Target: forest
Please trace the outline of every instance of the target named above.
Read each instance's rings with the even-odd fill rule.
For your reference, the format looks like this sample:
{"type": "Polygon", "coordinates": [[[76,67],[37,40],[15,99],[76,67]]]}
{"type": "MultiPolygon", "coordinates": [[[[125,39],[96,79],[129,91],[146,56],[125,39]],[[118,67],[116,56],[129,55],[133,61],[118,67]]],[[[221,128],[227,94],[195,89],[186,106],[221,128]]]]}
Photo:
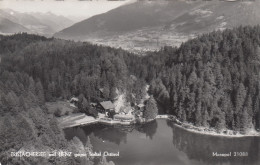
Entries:
{"type": "MultiPolygon", "coordinates": [[[[1,144],[0,157],[2,163],[9,162],[20,164],[21,159],[7,157],[11,151],[25,149],[23,146],[27,146],[27,149],[39,150],[40,149],[58,149],[69,150],[73,148],[73,144],[66,141],[64,137],[63,132],[58,126],[56,118],[46,110],[45,102],[54,102],[57,100],[66,100],[74,96],[78,96],[84,105],[89,105],[90,101],[94,102],[101,101],[100,99],[108,99],[113,100],[117,91],[126,93],[127,99],[134,103],[140,101],[141,97],[144,93],[146,83],[142,80],[137,78],[129,73],[128,68],[125,61],[135,56],[120,49],[116,49],[94,45],[88,43],[68,41],[51,38],[48,39],[40,36],[23,33],[10,36],[2,36],[0,42],[1,61],[0,66],[0,112],[1,116],[0,125],[1,144]],[[103,96],[100,98],[100,89],[103,88],[103,96]]],[[[52,163],[63,164],[81,164],[85,162],[91,163],[90,160],[71,159],[67,160],[58,158],[54,160],[48,160],[52,163]]],[[[26,158],[21,164],[29,163],[34,164],[35,158],[26,158]]]]}
{"type": "MultiPolygon", "coordinates": [[[[217,31],[202,35],[196,38],[183,43],[179,48],[166,46],[155,52],[147,52],[147,56],[139,56],[120,49],[91,44],[86,42],[77,42],[44,37],[23,33],[0,37],[0,137],[0,158],[3,162],[12,162],[12,164],[34,164],[40,159],[32,158],[21,159],[8,157],[9,152],[24,149],[59,149],[68,150],[73,148],[73,143],[80,143],[77,139],[71,142],[67,141],[54,116],[48,113],[45,106],[45,102],[53,102],[59,99],[68,99],[72,96],[83,96],[83,101],[88,103],[102,100],[99,91],[102,87],[104,98],[112,100],[116,97],[117,91],[126,93],[128,101],[134,104],[138,104],[145,93],[145,86],[150,84],[149,93],[165,111],[164,113],[176,115],[182,122],[190,122],[197,126],[211,127],[220,130],[228,128],[245,134],[251,128],[259,129],[260,121],[260,74],[260,26],[248,27],[239,27],[231,30],[217,31]]],[[[51,158],[41,161],[46,164],[54,163],[59,164],[92,164],[91,160],[82,160],[74,158],[69,159],[59,158],[51,158]]]]}
{"type": "Polygon", "coordinates": [[[212,32],[186,42],[182,44],[179,48],[165,47],[157,52],[151,52],[151,54],[143,58],[139,64],[136,60],[133,70],[136,76],[145,79],[150,85],[150,93],[156,98],[157,102],[165,107],[167,113],[175,115],[183,122],[190,122],[197,126],[212,127],[221,130],[228,128],[238,132],[245,133],[252,128],[259,129],[260,111],[260,73],[260,26],[248,27],[240,27],[230,30],[212,32]]]}

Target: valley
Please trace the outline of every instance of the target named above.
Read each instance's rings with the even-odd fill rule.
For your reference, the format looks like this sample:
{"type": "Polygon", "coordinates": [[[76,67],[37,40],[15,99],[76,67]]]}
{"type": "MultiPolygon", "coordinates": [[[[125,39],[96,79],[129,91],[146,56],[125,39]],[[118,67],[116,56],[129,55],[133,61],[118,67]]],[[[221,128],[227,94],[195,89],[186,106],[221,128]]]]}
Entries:
{"type": "Polygon", "coordinates": [[[157,51],[161,49],[162,47],[167,46],[174,46],[178,47],[184,42],[195,37],[196,36],[191,34],[189,35],[185,34],[177,33],[173,30],[170,32],[165,31],[159,27],[155,27],[153,28],[144,28],[140,30],[126,33],[113,35],[109,36],[105,36],[102,38],[89,37],[89,38],[85,40],[91,43],[103,45],[117,48],[121,48],[130,52],[142,55],[146,55],[146,52],[153,51],[157,51]]]}

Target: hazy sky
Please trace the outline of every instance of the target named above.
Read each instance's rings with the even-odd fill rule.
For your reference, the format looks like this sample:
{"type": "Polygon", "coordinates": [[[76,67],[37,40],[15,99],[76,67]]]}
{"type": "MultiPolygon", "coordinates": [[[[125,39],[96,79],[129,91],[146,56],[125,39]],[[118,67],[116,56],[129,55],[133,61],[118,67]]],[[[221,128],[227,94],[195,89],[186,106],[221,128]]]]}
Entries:
{"type": "Polygon", "coordinates": [[[71,0],[58,1],[52,0],[0,0],[0,8],[7,8],[12,9],[16,11],[23,12],[51,12],[58,15],[70,16],[81,17],[89,17],[98,14],[106,12],[121,5],[132,2],[133,0],[116,1],[98,0],[87,1],[71,0]]]}

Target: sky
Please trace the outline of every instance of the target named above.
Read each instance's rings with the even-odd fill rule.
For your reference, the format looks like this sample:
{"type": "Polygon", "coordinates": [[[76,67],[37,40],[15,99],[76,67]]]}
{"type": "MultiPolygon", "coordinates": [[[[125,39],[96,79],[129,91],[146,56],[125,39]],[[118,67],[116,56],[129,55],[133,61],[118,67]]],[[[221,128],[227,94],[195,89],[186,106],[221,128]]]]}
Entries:
{"type": "Polygon", "coordinates": [[[133,0],[116,1],[98,0],[87,0],[83,1],[77,0],[44,0],[0,0],[0,9],[5,9],[5,8],[20,12],[40,12],[44,13],[51,12],[57,15],[69,16],[74,17],[82,18],[86,18],[94,15],[103,13],[120,6],[135,1],[133,0]]]}

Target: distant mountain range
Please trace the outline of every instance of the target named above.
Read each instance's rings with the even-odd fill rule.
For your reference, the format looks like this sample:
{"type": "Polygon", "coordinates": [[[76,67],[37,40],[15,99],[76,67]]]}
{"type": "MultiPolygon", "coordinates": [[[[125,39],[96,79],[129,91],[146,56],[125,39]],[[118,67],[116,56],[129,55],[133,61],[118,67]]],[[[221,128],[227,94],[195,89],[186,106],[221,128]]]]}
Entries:
{"type": "Polygon", "coordinates": [[[241,25],[256,25],[260,23],[260,1],[245,2],[213,1],[195,1],[177,0],[175,1],[140,1],[119,7],[103,14],[97,15],[77,23],[54,34],[55,37],[66,39],[71,39],[85,41],[89,41],[117,47],[122,47],[129,50],[150,50],[157,49],[165,45],[180,45],[182,42],[199,34],[217,30],[221,30],[234,27],[241,25]]]}
{"type": "Polygon", "coordinates": [[[54,33],[59,31],[69,26],[71,26],[75,22],[67,18],[62,16],[58,16],[52,13],[22,13],[9,9],[0,9],[0,33],[3,34],[11,34],[21,32],[25,32],[37,34],[47,36],[52,36],[54,33]]]}
{"type": "Polygon", "coordinates": [[[30,30],[21,25],[11,21],[9,19],[3,18],[0,17],[0,33],[3,34],[11,34],[19,32],[29,32],[30,30]]]}

